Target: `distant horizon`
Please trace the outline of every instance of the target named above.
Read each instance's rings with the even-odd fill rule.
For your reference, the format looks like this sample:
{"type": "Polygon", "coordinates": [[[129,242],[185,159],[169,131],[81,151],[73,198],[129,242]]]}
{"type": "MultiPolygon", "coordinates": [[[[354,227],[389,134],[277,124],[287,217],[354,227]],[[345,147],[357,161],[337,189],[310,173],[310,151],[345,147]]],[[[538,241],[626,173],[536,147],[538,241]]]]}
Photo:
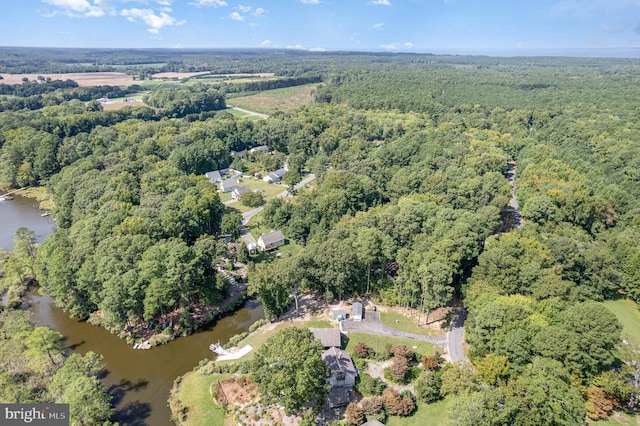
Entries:
{"type": "Polygon", "coordinates": [[[640,46],[640,0],[499,0],[347,0],[280,0],[276,2],[264,0],[21,0],[4,5],[0,39],[7,46],[70,48],[142,49],[147,48],[231,49],[266,48],[318,51],[480,54],[518,56],[564,55],[593,57],[595,53],[602,57],[637,57],[640,46]]]}
{"type": "Polygon", "coordinates": [[[30,49],[53,50],[110,50],[133,51],[157,50],[180,51],[240,51],[245,50],[254,51],[303,52],[320,54],[343,53],[366,54],[405,55],[465,56],[508,57],[556,57],[591,58],[640,59],[640,47],[596,47],[554,48],[436,48],[424,51],[401,51],[344,49],[326,50],[301,49],[270,47],[123,47],[43,46],[0,45],[0,49],[30,49]]]}

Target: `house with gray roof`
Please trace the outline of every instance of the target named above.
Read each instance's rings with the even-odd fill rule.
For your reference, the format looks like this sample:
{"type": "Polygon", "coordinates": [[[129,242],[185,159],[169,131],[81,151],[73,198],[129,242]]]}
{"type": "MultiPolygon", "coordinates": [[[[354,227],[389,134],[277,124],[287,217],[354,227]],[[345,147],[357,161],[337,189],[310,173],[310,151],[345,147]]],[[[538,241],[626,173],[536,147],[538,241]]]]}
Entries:
{"type": "Polygon", "coordinates": [[[361,302],[354,302],[352,306],[352,310],[351,319],[354,321],[361,321],[363,318],[363,306],[361,302]]]}
{"type": "Polygon", "coordinates": [[[308,328],[313,334],[315,339],[321,342],[324,348],[336,347],[339,348],[341,347],[341,336],[339,328],[308,328]]]}
{"type": "Polygon", "coordinates": [[[230,179],[227,179],[220,182],[220,192],[224,193],[233,191],[237,186],[237,180],[234,178],[230,179]]]}
{"type": "Polygon", "coordinates": [[[344,351],[336,347],[332,347],[329,349],[324,351],[321,356],[331,373],[331,377],[329,379],[329,383],[336,388],[350,388],[354,386],[358,372],[352,361],[351,357],[344,351]]]}
{"type": "Polygon", "coordinates": [[[285,168],[281,168],[269,174],[263,178],[263,181],[269,183],[275,183],[277,182],[283,177],[287,170],[285,168]]]}
{"type": "Polygon", "coordinates": [[[263,251],[267,251],[275,249],[280,246],[284,245],[285,241],[285,238],[281,230],[277,230],[266,234],[262,234],[258,239],[258,245],[263,251]]]}
{"type": "Polygon", "coordinates": [[[222,177],[220,171],[216,170],[217,171],[212,171],[205,173],[205,176],[209,178],[210,182],[213,184],[222,182],[222,177]]]}
{"type": "Polygon", "coordinates": [[[240,186],[233,190],[232,195],[232,199],[236,200],[240,200],[242,196],[243,195],[252,191],[250,189],[248,186],[240,186]]]}

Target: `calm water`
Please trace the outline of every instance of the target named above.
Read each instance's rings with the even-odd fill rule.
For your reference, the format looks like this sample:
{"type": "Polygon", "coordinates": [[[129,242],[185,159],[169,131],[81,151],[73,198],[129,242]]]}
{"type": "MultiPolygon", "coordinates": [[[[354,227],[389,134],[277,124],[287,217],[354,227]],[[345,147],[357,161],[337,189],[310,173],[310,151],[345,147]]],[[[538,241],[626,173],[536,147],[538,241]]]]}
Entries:
{"type": "Polygon", "coordinates": [[[7,251],[11,249],[13,245],[13,237],[16,230],[20,227],[26,227],[35,232],[37,242],[42,242],[46,236],[53,232],[56,226],[52,216],[42,217],[42,211],[38,209],[38,204],[35,200],[23,197],[18,194],[14,194],[14,199],[9,201],[0,201],[0,248],[7,251]]]}
{"type": "MultiPolygon", "coordinates": [[[[116,410],[116,419],[122,425],[173,425],[167,405],[168,394],[175,378],[191,370],[204,358],[213,358],[208,346],[219,341],[224,344],[234,335],[247,331],[249,326],[265,316],[262,305],[255,301],[248,301],[244,307],[232,315],[221,319],[209,329],[149,350],[135,350],[124,341],[102,328],[69,318],[62,310],[54,306],[53,300],[48,296],[42,296],[32,293],[27,296],[32,305],[33,319],[39,326],[46,325],[58,331],[66,337],[68,345],[76,352],[83,354],[90,351],[102,354],[108,366],[108,374],[103,379],[113,398],[116,410]]],[[[14,200],[0,202],[0,248],[11,250],[15,230],[22,226],[33,230],[40,242],[57,227],[50,217],[43,218],[34,201],[17,195],[14,200]]]]}

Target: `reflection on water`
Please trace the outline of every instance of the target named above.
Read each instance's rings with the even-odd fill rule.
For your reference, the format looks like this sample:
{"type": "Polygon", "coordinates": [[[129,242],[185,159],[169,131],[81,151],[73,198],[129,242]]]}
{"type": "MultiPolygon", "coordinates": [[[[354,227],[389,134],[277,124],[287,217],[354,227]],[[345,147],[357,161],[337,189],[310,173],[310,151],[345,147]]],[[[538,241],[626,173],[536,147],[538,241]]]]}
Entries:
{"type": "MultiPolygon", "coordinates": [[[[27,297],[32,306],[32,318],[38,326],[48,326],[64,335],[71,350],[82,354],[92,351],[103,355],[108,368],[103,380],[113,398],[116,411],[116,419],[122,425],[173,425],[167,403],[169,392],[175,378],[191,370],[204,358],[211,358],[212,354],[208,347],[213,342],[225,343],[234,335],[247,331],[249,326],[265,316],[262,305],[255,301],[248,301],[244,308],[212,325],[208,330],[178,339],[165,345],[148,350],[135,350],[124,341],[102,328],[69,318],[62,310],[54,306],[52,298],[31,293],[27,297]]],[[[0,202],[0,249],[11,250],[15,231],[20,227],[26,227],[34,231],[39,243],[57,227],[51,216],[42,217],[35,201],[15,194],[14,200],[0,202]]]]}
{"type": "Polygon", "coordinates": [[[12,248],[15,231],[20,227],[26,227],[33,231],[38,242],[42,242],[46,236],[52,233],[56,226],[52,216],[42,217],[43,212],[39,210],[37,202],[32,199],[23,197],[18,194],[13,194],[14,199],[9,201],[0,201],[0,249],[8,251],[12,248]]]}
{"type": "Polygon", "coordinates": [[[181,337],[167,344],[148,350],[135,350],[123,340],[110,333],[103,328],[69,318],[62,310],[54,306],[51,297],[31,294],[29,300],[32,304],[33,318],[38,325],[46,325],[58,331],[67,338],[67,343],[74,351],[82,354],[91,351],[102,354],[109,368],[103,380],[113,398],[116,409],[116,420],[127,425],[172,425],[169,409],[166,405],[169,392],[175,378],[191,370],[204,358],[212,358],[212,354],[208,347],[212,342],[226,342],[235,335],[247,331],[249,326],[265,316],[262,306],[258,301],[248,301],[245,306],[234,314],[217,321],[211,329],[185,337],[181,337]]]}

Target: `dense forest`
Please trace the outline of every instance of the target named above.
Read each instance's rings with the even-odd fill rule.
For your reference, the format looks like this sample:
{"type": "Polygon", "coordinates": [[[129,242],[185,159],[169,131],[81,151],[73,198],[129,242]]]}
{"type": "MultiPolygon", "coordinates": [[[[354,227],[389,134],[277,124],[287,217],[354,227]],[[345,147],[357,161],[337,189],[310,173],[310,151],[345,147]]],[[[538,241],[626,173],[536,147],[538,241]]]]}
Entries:
{"type": "MultiPolygon", "coordinates": [[[[460,299],[469,311],[466,329],[472,368],[451,369],[447,390],[440,392],[441,381],[434,379],[429,386],[447,397],[458,398],[450,418],[455,425],[581,425],[588,418],[605,418],[615,409],[635,409],[639,391],[628,377],[639,377],[636,347],[622,343],[621,325],[601,301],[625,296],[640,303],[640,173],[638,108],[640,64],[632,60],[460,57],[453,56],[290,53],[282,56],[251,52],[141,52],[115,51],[47,53],[39,65],[25,59],[29,52],[9,51],[0,71],[76,70],[93,53],[92,67],[134,67],[167,61],[153,71],[275,72],[283,76],[318,72],[315,103],[256,122],[222,113],[201,114],[225,108],[225,93],[214,87],[150,92],[145,99],[150,106],[103,111],[73,87],[58,87],[50,93],[69,93],[73,98],[0,113],[0,186],[45,185],[54,198],[59,229],[39,247],[32,266],[35,278],[71,315],[91,319],[117,332],[134,323],[162,318],[176,310],[185,329],[192,327],[189,313],[195,304],[212,304],[224,297],[226,282],[215,269],[220,260],[231,255],[218,237],[228,214],[204,172],[243,164],[229,152],[263,144],[278,152],[273,161],[286,159],[290,170],[319,176],[312,190],[302,190],[290,199],[274,199],[265,206],[263,221],[303,247],[298,253],[258,263],[249,273],[250,290],[259,293],[268,317],[277,317],[291,304],[291,293],[312,292],[328,301],[367,294],[382,303],[417,309],[426,324],[432,310],[460,299]],[[516,192],[525,226],[499,233],[512,190],[505,176],[509,159],[517,164],[516,192]],[[203,57],[209,58],[197,66],[189,64],[203,57]]],[[[28,98],[50,94],[15,90],[11,96],[28,98]]]]}

